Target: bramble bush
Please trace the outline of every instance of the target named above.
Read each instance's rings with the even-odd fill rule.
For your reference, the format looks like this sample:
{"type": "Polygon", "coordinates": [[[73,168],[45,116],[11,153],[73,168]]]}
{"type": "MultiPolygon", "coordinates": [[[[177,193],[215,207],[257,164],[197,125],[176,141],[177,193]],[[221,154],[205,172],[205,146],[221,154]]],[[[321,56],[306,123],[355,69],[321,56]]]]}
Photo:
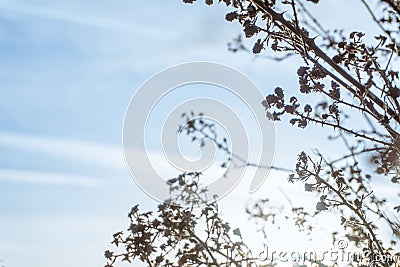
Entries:
{"type": "MultiPolygon", "coordinates": [[[[289,216],[300,231],[313,231],[312,218],[326,212],[337,214],[344,236],[357,248],[369,250],[371,259],[378,255],[399,256],[400,224],[398,217],[400,205],[386,202],[385,196],[374,191],[373,181],[398,191],[400,181],[399,148],[400,101],[399,72],[400,2],[396,0],[358,0],[375,26],[374,33],[364,33],[356,29],[326,29],[318,19],[320,0],[218,0],[233,10],[224,17],[228,21],[241,24],[244,34],[234,39],[228,46],[233,53],[246,52],[276,60],[283,60],[297,56],[304,62],[297,69],[299,85],[297,94],[288,94],[284,88],[276,87],[260,102],[265,108],[267,118],[276,121],[285,121],[301,130],[312,124],[333,130],[328,139],[342,142],[345,150],[340,158],[329,160],[329,156],[317,149],[312,153],[299,152],[293,171],[288,176],[288,182],[302,184],[303,190],[320,194],[313,210],[307,211],[300,205],[291,207],[289,216]],[[389,241],[382,238],[382,227],[388,227],[393,233],[389,241]],[[301,103],[299,95],[310,102],[301,103]],[[366,122],[359,123],[360,118],[366,122]],[[366,164],[364,158],[370,159],[366,164]]],[[[119,259],[130,261],[137,259],[149,266],[271,266],[274,262],[261,262],[245,244],[238,229],[230,229],[229,224],[220,217],[217,202],[205,202],[205,192],[198,192],[201,173],[186,173],[168,181],[175,197],[160,205],[158,211],[142,213],[136,205],[129,214],[130,224],[128,230],[115,233],[113,243],[121,252],[106,251],[107,266],[114,266],[119,259]],[[179,202],[189,204],[185,206],[175,205],[179,202]]],[[[266,199],[260,199],[249,205],[246,211],[252,219],[260,223],[274,223],[282,218],[282,210],[274,208],[266,199]]],[[[194,142],[204,139],[213,126],[194,116],[186,116],[184,125],[179,130],[187,133],[194,142]]],[[[241,160],[233,157],[225,140],[215,135],[209,135],[219,148],[230,156],[228,160],[241,160]]],[[[395,265],[392,260],[373,263],[383,266],[395,265]]],[[[238,166],[253,166],[252,162],[239,162],[238,166]]],[[[344,1],[337,9],[349,11],[344,1]]],[[[214,0],[205,0],[206,5],[214,5],[214,0]]],[[[258,166],[254,167],[271,167],[280,170],[279,166],[258,166]]],[[[182,0],[186,3],[192,3],[196,0],[182,0]]],[[[331,232],[333,239],[339,233],[331,232]]],[[[353,262],[360,267],[365,263],[353,262]]]]}

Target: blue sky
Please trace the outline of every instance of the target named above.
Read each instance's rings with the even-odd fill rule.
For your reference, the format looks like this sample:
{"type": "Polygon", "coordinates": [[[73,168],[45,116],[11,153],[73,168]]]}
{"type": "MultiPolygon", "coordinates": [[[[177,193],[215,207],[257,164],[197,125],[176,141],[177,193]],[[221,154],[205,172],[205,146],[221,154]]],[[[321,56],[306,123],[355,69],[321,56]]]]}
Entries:
{"type": "MultiPolygon", "coordinates": [[[[129,175],[123,160],[121,139],[124,113],[134,92],[150,76],[172,65],[192,61],[214,61],[235,67],[255,81],[265,93],[277,85],[295,90],[298,78],[294,75],[298,61],[276,63],[255,59],[250,55],[229,53],[226,44],[240,32],[240,26],[223,20],[227,10],[222,4],[207,8],[202,1],[194,5],[186,5],[178,0],[126,1],[44,1],[0,0],[0,232],[0,257],[7,266],[94,266],[103,264],[103,252],[108,246],[112,233],[127,226],[126,215],[132,205],[138,203],[148,209],[157,204],[139,190],[129,175]]],[[[311,133],[312,129],[295,134],[289,134],[290,127],[278,125],[276,163],[290,167],[298,152],[324,143],[324,139],[315,142],[312,137],[322,132],[311,133]]],[[[266,185],[260,195],[268,194],[275,187],[266,185]]],[[[244,199],[235,199],[240,203],[244,206],[244,199]]],[[[236,220],[239,225],[246,218],[236,220]]],[[[154,158],[160,157],[159,153],[154,152],[154,158]]]]}
{"type": "Polygon", "coordinates": [[[87,2],[77,1],[60,2],[50,1],[0,1],[0,123],[0,148],[0,257],[7,266],[100,266],[104,263],[103,252],[109,245],[112,233],[127,226],[126,215],[132,204],[140,203],[147,209],[156,204],[138,189],[128,174],[123,161],[121,139],[124,114],[131,97],[137,88],[151,75],[171,65],[193,60],[214,60],[229,59],[231,55],[226,51],[226,42],[235,35],[238,28],[223,23],[224,8],[205,9],[203,5],[194,8],[177,1],[152,1],[146,4],[129,1],[110,2],[106,1],[87,2]]]}

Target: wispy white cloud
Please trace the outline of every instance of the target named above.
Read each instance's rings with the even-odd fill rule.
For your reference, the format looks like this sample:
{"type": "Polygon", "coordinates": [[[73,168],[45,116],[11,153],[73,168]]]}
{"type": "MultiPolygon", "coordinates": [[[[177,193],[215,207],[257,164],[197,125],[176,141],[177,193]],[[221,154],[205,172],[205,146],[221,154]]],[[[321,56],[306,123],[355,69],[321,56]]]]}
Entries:
{"type": "MultiPolygon", "coordinates": [[[[53,159],[56,157],[60,160],[68,160],[85,164],[89,164],[96,168],[106,169],[116,173],[126,170],[126,166],[123,151],[122,145],[108,145],[85,141],[56,137],[4,131],[0,131],[0,147],[6,148],[12,151],[31,151],[39,157],[48,156],[53,159]]],[[[161,150],[135,150],[134,153],[140,154],[140,157],[148,157],[154,168],[160,175],[168,177],[181,172],[172,166],[163,153],[161,150]]],[[[144,169],[140,164],[136,164],[135,167],[142,168],[137,172],[144,176],[149,175],[149,170],[144,169]]],[[[169,153],[169,158],[174,160],[175,163],[182,159],[176,155],[169,153]]],[[[215,166],[208,171],[215,172],[215,166]]]]}
{"type": "Polygon", "coordinates": [[[71,139],[52,137],[37,135],[0,131],[0,146],[9,148],[35,152],[70,159],[74,159],[77,161],[92,164],[106,168],[117,170],[121,170],[124,166],[122,147],[115,145],[106,145],[71,139]]]}
{"type": "Polygon", "coordinates": [[[78,12],[70,12],[45,6],[25,4],[20,2],[12,1],[0,1],[0,10],[16,12],[36,16],[77,24],[94,27],[110,30],[123,32],[148,37],[156,37],[163,33],[153,28],[149,29],[145,27],[135,27],[130,23],[104,17],[95,16],[88,14],[81,14],[78,12]]]}
{"type": "Polygon", "coordinates": [[[47,172],[26,170],[8,169],[0,169],[0,181],[12,182],[13,183],[17,182],[28,183],[44,184],[49,185],[66,185],[86,187],[95,187],[101,185],[98,179],[90,177],[78,175],[74,175],[62,173],[53,173],[47,172]]]}

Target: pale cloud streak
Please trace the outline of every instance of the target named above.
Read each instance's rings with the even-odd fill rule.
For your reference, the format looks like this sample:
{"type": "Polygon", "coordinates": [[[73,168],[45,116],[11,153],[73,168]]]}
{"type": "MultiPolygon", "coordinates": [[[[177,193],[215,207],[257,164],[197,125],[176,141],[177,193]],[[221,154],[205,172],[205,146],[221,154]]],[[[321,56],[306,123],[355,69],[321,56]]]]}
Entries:
{"type": "Polygon", "coordinates": [[[0,1],[0,10],[10,11],[30,15],[37,16],[60,21],[93,27],[101,28],[107,30],[118,31],[131,34],[139,35],[142,37],[157,37],[163,33],[153,28],[149,29],[145,27],[134,27],[134,25],[130,23],[108,18],[86,14],[79,14],[79,12],[70,12],[44,6],[32,5],[14,1],[0,1]]]}
{"type": "Polygon", "coordinates": [[[64,186],[66,185],[84,187],[96,187],[100,185],[99,180],[95,178],[79,175],[74,175],[62,173],[53,173],[47,172],[26,170],[8,169],[0,169],[0,181],[4,181],[14,183],[20,183],[18,182],[26,183],[30,183],[52,185],[57,185],[64,186]]]}
{"type": "Polygon", "coordinates": [[[10,132],[4,131],[0,131],[0,146],[15,149],[26,151],[30,151],[53,156],[58,156],[74,160],[99,166],[110,169],[119,170],[124,167],[122,148],[117,145],[106,145],[71,139],[44,136],[10,132]]]}

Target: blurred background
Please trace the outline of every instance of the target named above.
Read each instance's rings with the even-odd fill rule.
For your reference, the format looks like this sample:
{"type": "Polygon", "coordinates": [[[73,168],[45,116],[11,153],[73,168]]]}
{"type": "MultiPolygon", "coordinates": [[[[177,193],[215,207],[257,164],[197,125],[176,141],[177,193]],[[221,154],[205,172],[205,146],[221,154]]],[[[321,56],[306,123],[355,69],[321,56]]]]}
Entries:
{"type": "MultiPolygon", "coordinates": [[[[252,79],[266,94],[278,85],[292,93],[297,90],[296,69],[302,62],[293,57],[286,61],[278,62],[261,59],[245,53],[234,54],[228,51],[227,44],[241,32],[239,24],[226,22],[224,18],[229,9],[222,4],[208,7],[201,1],[188,5],[179,0],[126,1],[96,1],[0,0],[0,258],[4,266],[102,266],[105,262],[103,254],[108,247],[113,233],[128,227],[127,213],[132,205],[139,204],[145,209],[153,209],[158,204],[140,190],[130,176],[124,163],[122,147],[122,128],[125,111],[134,92],[147,79],[159,71],[176,64],[192,61],[213,61],[234,67],[252,79]]],[[[285,122],[276,126],[276,148],[274,165],[292,168],[298,152],[315,147],[326,147],[323,130],[311,127],[302,131],[296,131],[285,122]]],[[[222,213],[234,224],[246,228],[247,218],[244,211],[249,196],[246,191],[251,179],[244,179],[243,184],[221,202],[222,213]],[[243,209],[243,214],[238,216],[238,209],[243,209]]],[[[305,199],[304,189],[287,184],[284,178],[287,174],[273,172],[257,194],[250,197],[271,197],[275,195],[285,204],[285,197],[276,188],[283,188],[296,199],[305,199]]],[[[325,10],[332,12],[335,3],[325,3],[325,10]]],[[[335,20],[321,14],[324,22],[334,24],[335,20]]],[[[162,157],[161,151],[154,149],[154,157],[162,157]]],[[[336,149],[326,149],[334,153],[341,153],[336,149]]],[[[341,23],[346,23],[346,16],[341,23]]]]}

